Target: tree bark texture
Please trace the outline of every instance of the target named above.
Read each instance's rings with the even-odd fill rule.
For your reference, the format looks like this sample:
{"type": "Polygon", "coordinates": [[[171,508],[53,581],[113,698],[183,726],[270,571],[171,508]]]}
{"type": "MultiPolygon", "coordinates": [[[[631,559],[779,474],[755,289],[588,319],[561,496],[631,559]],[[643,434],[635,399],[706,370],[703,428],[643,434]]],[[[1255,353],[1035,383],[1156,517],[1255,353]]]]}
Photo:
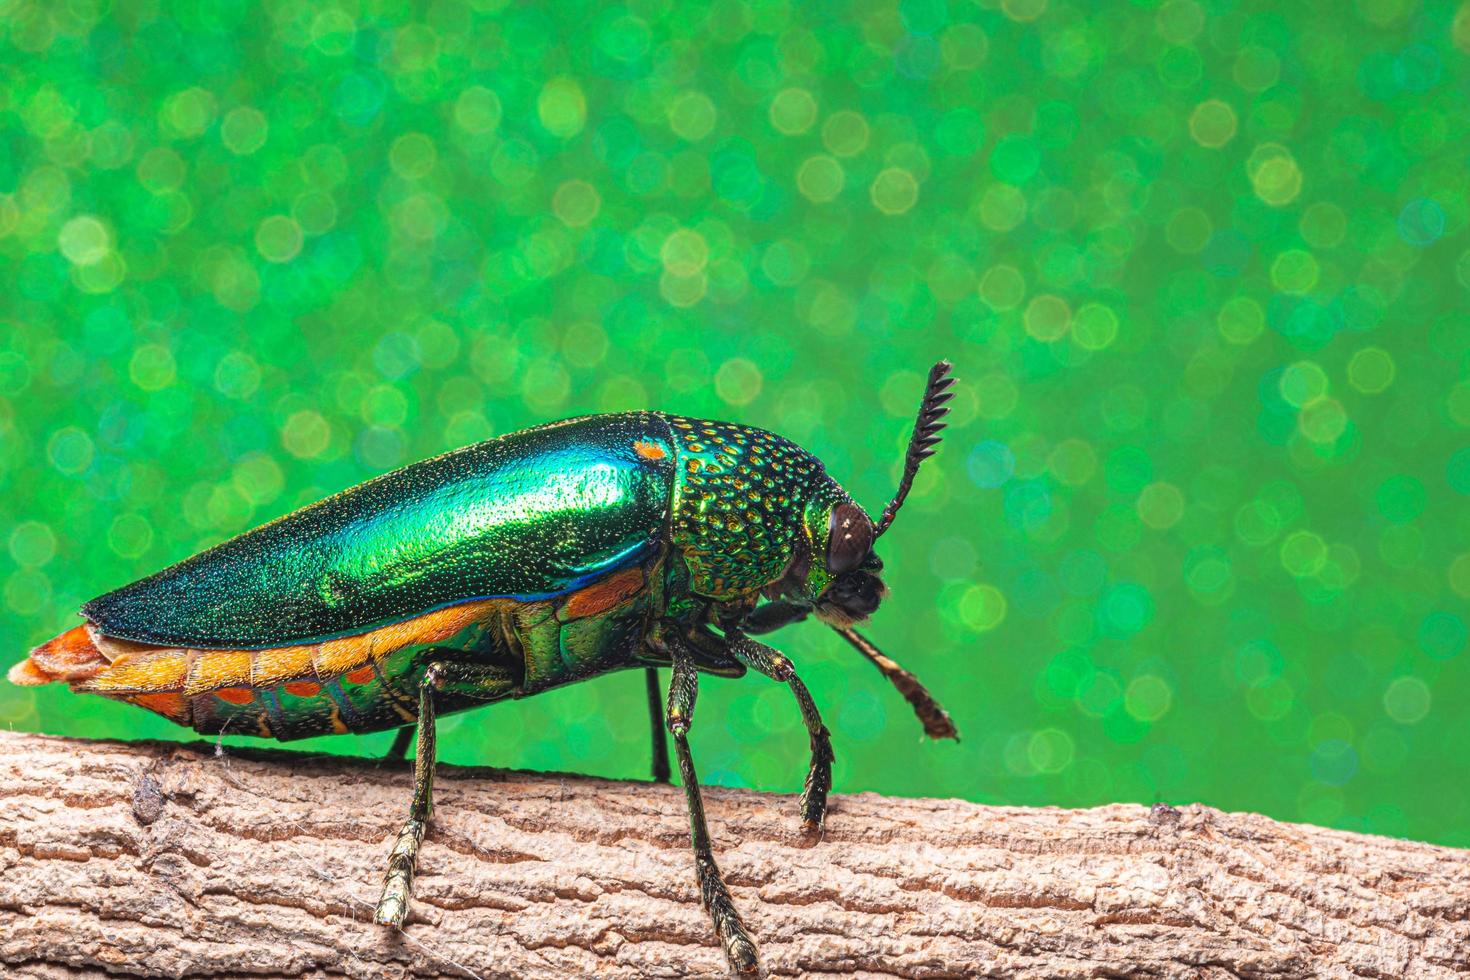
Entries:
{"type": "MultiPolygon", "coordinates": [[[[410,766],[282,752],[216,753],[210,746],[74,740],[0,732],[0,975],[28,978],[107,975],[309,977],[670,977],[726,975],[723,957],[697,895],[682,792],[676,787],[575,776],[441,767],[410,920],[401,934],[369,922],[385,863],[410,798],[410,766]]],[[[1203,807],[1114,805],[1088,810],[987,807],[955,800],[836,796],[820,841],[801,834],[794,798],[739,790],[705,789],[718,858],[771,976],[954,977],[1446,977],[1470,973],[1470,851],[1282,823],[1203,807]]]]}

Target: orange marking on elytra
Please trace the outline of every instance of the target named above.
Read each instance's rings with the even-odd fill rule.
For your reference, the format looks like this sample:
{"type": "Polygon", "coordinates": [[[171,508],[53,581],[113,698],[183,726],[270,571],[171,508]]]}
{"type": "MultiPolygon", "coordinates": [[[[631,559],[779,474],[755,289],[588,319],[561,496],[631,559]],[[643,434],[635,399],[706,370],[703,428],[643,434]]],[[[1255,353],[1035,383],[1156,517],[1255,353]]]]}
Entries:
{"type": "Polygon", "coordinates": [[[633,443],[633,449],[640,457],[650,460],[658,460],[663,459],[668,455],[663,447],[655,443],[640,440],[633,443]]]}
{"type": "Polygon", "coordinates": [[[286,692],[296,697],[307,698],[315,697],[321,690],[321,685],[315,682],[307,681],[287,682],[284,686],[286,692]]]}
{"type": "Polygon", "coordinates": [[[565,619],[574,619],[595,616],[607,611],[639,592],[644,586],[644,577],[642,568],[636,567],[623,570],[582,589],[568,597],[563,607],[565,619]]]}
{"type": "Polygon", "coordinates": [[[228,703],[241,706],[249,704],[254,700],[254,691],[247,687],[233,687],[220,689],[213,692],[215,696],[228,703]]]}

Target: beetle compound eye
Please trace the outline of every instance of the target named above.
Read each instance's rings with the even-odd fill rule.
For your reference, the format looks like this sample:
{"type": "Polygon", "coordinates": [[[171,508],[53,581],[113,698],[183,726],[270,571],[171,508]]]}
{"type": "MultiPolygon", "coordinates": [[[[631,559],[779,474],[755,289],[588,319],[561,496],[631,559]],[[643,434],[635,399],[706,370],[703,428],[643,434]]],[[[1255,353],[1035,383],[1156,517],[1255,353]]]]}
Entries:
{"type": "Polygon", "coordinates": [[[867,557],[871,549],[874,537],[873,525],[861,509],[851,503],[843,502],[833,508],[829,521],[829,532],[826,562],[829,573],[841,574],[859,567],[867,557]]]}

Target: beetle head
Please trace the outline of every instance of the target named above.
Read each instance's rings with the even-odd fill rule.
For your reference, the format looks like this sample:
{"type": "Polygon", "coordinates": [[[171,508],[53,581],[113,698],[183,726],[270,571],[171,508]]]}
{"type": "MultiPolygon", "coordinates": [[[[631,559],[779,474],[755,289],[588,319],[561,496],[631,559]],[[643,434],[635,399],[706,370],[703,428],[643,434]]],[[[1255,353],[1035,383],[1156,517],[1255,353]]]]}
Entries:
{"type": "Polygon", "coordinates": [[[876,534],[875,526],[867,514],[833,483],[831,496],[809,506],[807,523],[813,554],[805,583],[808,601],[819,618],[834,625],[845,626],[868,619],[888,592],[880,577],[882,562],[872,550],[876,534]]]}
{"type": "Polygon", "coordinates": [[[922,461],[934,454],[944,424],[940,420],[948,411],[946,404],[953,396],[949,362],[940,361],[931,369],[916,423],[907,450],[904,470],[897,493],[884,510],[876,525],[834,482],[831,494],[808,510],[808,535],[813,544],[824,543],[824,547],[813,547],[816,554],[807,577],[807,588],[817,617],[842,629],[871,616],[888,592],[880,577],[883,564],[873,550],[873,544],[891,526],[908,493],[922,461]]]}

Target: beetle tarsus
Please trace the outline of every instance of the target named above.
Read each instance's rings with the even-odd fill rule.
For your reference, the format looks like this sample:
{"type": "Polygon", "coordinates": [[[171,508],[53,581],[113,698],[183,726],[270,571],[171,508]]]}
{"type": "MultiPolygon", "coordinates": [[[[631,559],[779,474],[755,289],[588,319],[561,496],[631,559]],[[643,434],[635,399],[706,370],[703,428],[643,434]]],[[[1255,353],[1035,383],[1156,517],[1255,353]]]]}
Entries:
{"type": "Polygon", "coordinates": [[[696,867],[703,903],[711,915],[729,963],[738,973],[750,973],[756,969],[758,956],[756,947],[747,932],[714,860],[710,858],[696,858],[696,867]]]}
{"type": "Polygon", "coordinates": [[[697,672],[688,648],[682,641],[668,644],[673,667],[667,704],[667,725],[672,734],[690,817],[692,846],[695,853],[696,872],[702,901],[714,924],[730,965],[739,973],[753,972],[757,965],[757,950],[746,929],[723,880],[713,855],[704,810],[702,797],[687,738],[687,734],[697,693],[697,672]]]}
{"type": "Polygon", "coordinates": [[[404,824],[389,860],[389,868],[385,877],[383,894],[375,910],[374,920],[380,924],[396,928],[401,927],[406,917],[409,900],[411,896],[417,856],[426,828],[426,821],[410,819],[404,824]]]}
{"type": "Polygon", "coordinates": [[[414,790],[408,818],[399,834],[391,855],[381,898],[375,910],[375,922],[397,928],[404,921],[412,894],[417,858],[432,811],[432,787],[436,756],[436,711],[435,696],[441,693],[487,699],[501,696],[516,683],[507,669],[496,665],[436,661],[428,665],[419,686],[417,737],[414,765],[414,790]]]}
{"type": "Polygon", "coordinates": [[[829,731],[822,722],[814,701],[805,685],[793,671],[787,682],[796,698],[809,733],[811,761],[799,804],[804,830],[809,833],[818,833],[822,829],[827,807],[827,799],[832,785],[832,765],[834,758],[829,731]]]}

